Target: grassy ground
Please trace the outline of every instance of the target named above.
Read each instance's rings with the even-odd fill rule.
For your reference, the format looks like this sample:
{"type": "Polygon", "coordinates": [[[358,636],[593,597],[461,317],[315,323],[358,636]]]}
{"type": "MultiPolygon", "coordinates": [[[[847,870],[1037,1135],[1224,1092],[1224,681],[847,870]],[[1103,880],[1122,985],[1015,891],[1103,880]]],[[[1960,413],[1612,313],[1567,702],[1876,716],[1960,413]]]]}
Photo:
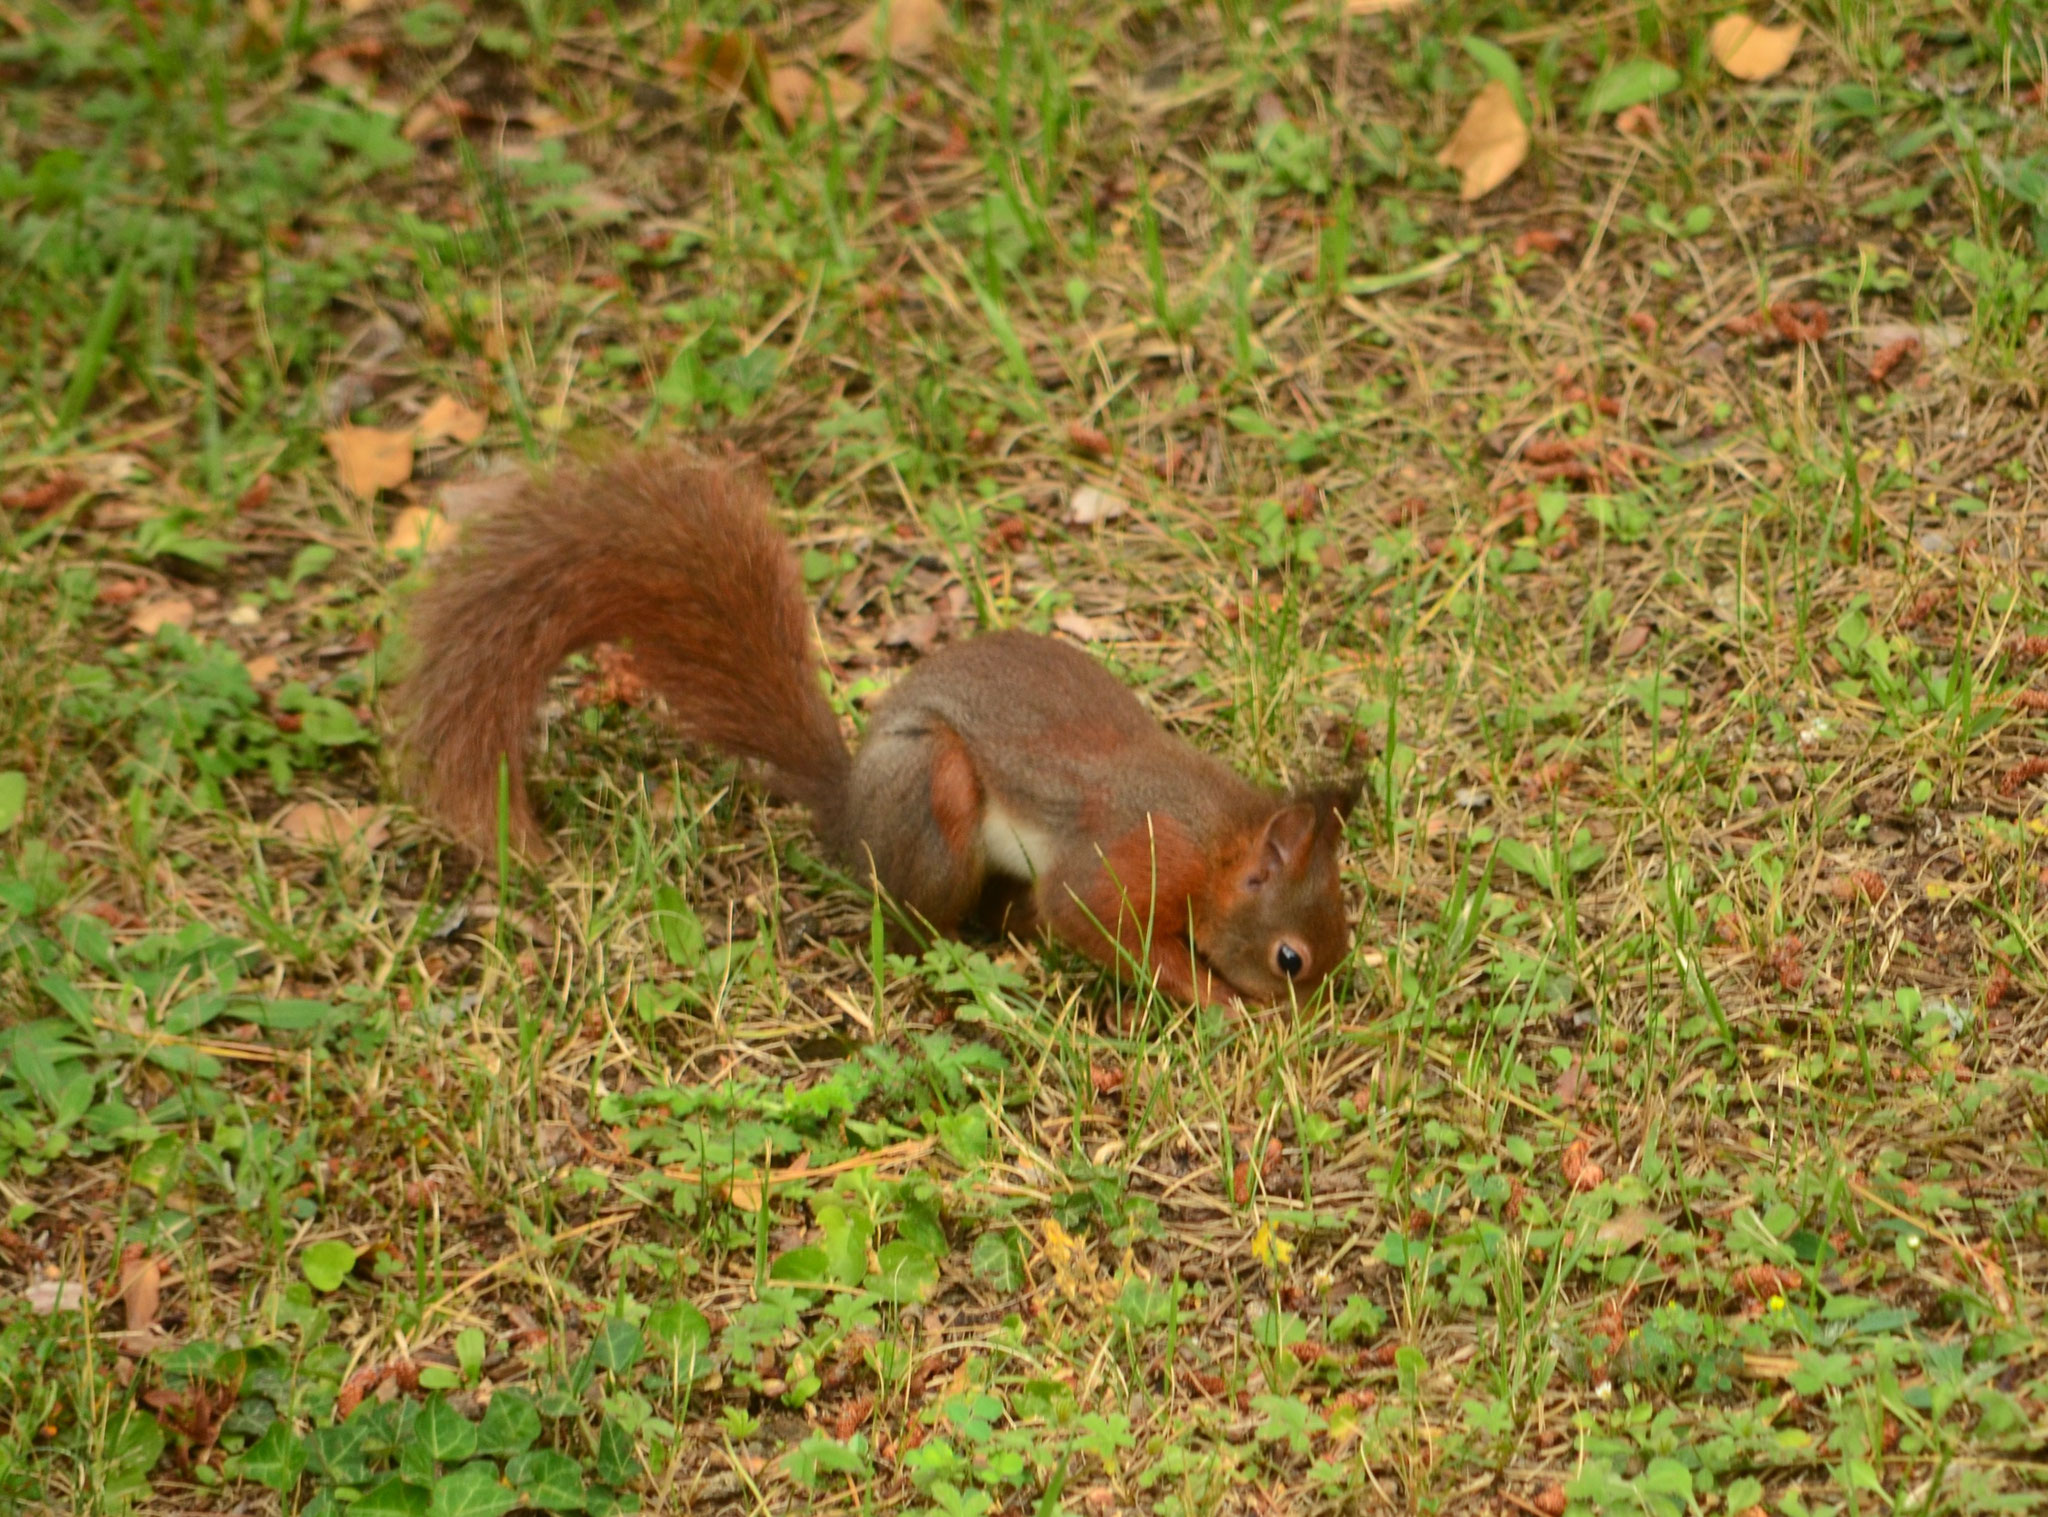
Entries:
{"type": "Polygon", "coordinates": [[[928,54],[838,65],[856,89],[790,131],[735,81],[745,65],[817,62],[852,10],[711,0],[694,44],[679,12],[584,0],[0,0],[0,1406],[0,1508],[38,1510],[671,1511],[1765,1513],[1985,1512],[2040,1503],[2047,1403],[2043,823],[2048,311],[2048,17],[2031,1],[1815,0],[1790,70],[1742,85],[1708,59],[1699,7],[1451,1],[1350,18],[1339,3],[959,6],[928,54]],[[601,666],[565,672],[541,773],[565,855],[494,892],[391,790],[382,738],[409,508],[489,469],[703,431],[761,455],[780,481],[848,712],[923,649],[981,624],[1078,635],[1190,737],[1273,782],[1366,768],[1350,863],[1359,950],[1317,1005],[1255,1019],[1152,1005],[1126,1038],[1103,979],[1073,958],[987,944],[887,960],[865,901],[821,870],[801,820],[669,742],[601,666]],[[348,422],[403,431],[442,393],[489,414],[478,442],[422,441],[408,479],[367,502],[341,488],[321,435],[348,422]],[[1531,160],[1474,206],[1433,156],[1486,78],[1514,76],[1535,127],[1531,160]]]}

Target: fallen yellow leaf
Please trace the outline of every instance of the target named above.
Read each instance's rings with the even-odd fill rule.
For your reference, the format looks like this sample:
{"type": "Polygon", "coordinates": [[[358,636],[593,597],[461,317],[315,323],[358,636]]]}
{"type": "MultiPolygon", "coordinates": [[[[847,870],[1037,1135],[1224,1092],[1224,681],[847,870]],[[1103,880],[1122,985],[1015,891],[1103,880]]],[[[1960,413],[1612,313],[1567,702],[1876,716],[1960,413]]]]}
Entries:
{"type": "Polygon", "coordinates": [[[1481,198],[1506,181],[1525,160],[1530,146],[1530,133],[1507,86],[1499,80],[1489,81],[1474,99],[1462,123],[1437,156],[1439,165],[1458,170],[1462,176],[1461,199],[1470,202],[1481,198]]]}
{"type": "Polygon", "coordinates": [[[439,511],[430,507],[412,506],[400,511],[394,519],[384,545],[387,556],[395,557],[415,552],[437,553],[452,545],[459,536],[458,529],[439,511]]]}
{"type": "Polygon", "coordinates": [[[793,130],[803,120],[824,120],[828,97],[833,117],[843,119],[863,100],[865,92],[856,82],[835,70],[827,69],[816,72],[802,66],[784,65],[774,69],[769,76],[767,89],[770,106],[785,130],[793,130]]]}
{"type": "Polygon", "coordinates": [[[344,489],[364,500],[372,497],[381,489],[394,488],[411,478],[414,454],[414,430],[391,430],[354,426],[346,426],[324,433],[323,440],[336,465],[337,476],[344,489]]]}
{"type": "Polygon", "coordinates": [[[1738,79],[1756,81],[1770,78],[1785,68],[1793,55],[1803,33],[1803,25],[1796,21],[1777,27],[1767,26],[1738,11],[1720,19],[1709,31],[1710,52],[1726,71],[1738,79]]]}
{"type": "Polygon", "coordinates": [[[176,596],[163,596],[142,602],[131,611],[130,626],[144,637],[152,637],[162,626],[171,625],[188,630],[193,624],[196,614],[194,603],[188,598],[176,596]]]}
{"type": "Polygon", "coordinates": [[[939,35],[947,30],[947,15],[942,0],[878,0],[841,31],[833,50],[839,54],[872,59],[885,55],[892,58],[920,57],[928,53],[939,35]],[[886,10],[886,34],[882,17],[886,10]]]}
{"type": "Polygon", "coordinates": [[[487,425],[487,416],[452,395],[442,394],[429,405],[418,421],[416,432],[418,442],[425,443],[448,439],[464,444],[472,443],[481,437],[487,425]]]}
{"type": "Polygon", "coordinates": [[[272,825],[282,835],[313,848],[370,851],[381,845],[389,837],[383,809],[374,806],[348,805],[316,800],[304,800],[286,807],[273,817],[272,825]]]}

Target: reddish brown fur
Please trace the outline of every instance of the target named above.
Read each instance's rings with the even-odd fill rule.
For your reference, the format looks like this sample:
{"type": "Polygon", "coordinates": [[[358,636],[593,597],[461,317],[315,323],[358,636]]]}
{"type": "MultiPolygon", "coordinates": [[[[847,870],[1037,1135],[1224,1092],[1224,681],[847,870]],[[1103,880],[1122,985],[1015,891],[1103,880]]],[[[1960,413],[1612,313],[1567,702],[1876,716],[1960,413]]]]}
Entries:
{"type": "Polygon", "coordinates": [[[795,559],[770,520],[768,491],[753,475],[669,451],[533,483],[506,508],[469,526],[463,552],[418,599],[413,618],[419,661],[403,691],[414,772],[429,804],[467,841],[489,855],[496,837],[499,764],[510,768],[510,828],[522,849],[540,840],[523,784],[528,729],[549,677],[566,655],[599,642],[629,642],[633,664],[690,738],[766,765],[770,787],[812,809],[827,850],[936,932],[951,933],[972,916],[1042,927],[1109,967],[1139,963],[1170,996],[1273,1001],[1314,990],[1349,945],[1335,855],[1356,786],[1285,799],[1259,789],[1171,735],[1102,666],[1070,644],[1013,631],[958,642],[918,663],[874,708],[860,753],[849,759],[824,692],[795,559]]]}
{"type": "Polygon", "coordinates": [[[772,787],[815,810],[831,834],[850,761],[819,680],[798,573],[787,543],[769,521],[767,487],[753,474],[671,452],[656,452],[532,483],[507,507],[467,525],[460,558],[419,596],[412,611],[417,662],[403,688],[413,766],[430,807],[465,841],[488,854],[495,848],[501,758],[509,767],[512,841],[530,851],[542,840],[523,782],[532,719],[550,677],[568,655],[601,642],[631,642],[638,674],[664,696],[682,732],[696,741],[767,764],[772,787]],[[681,573],[688,573],[689,594],[677,594],[681,573]]]}
{"type": "Polygon", "coordinates": [[[1197,845],[1173,819],[1157,816],[1102,848],[1100,868],[1081,881],[1070,883],[1063,897],[1047,901],[1048,918],[1062,939],[1112,970],[1127,972],[1133,965],[1149,965],[1164,991],[1182,999],[1210,1000],[1213,989],[1208,975],[1197,977],[1188,945],[1193,923],[1190,913],[1206,888],[1209,870],[1197,845]]]}
{"type": "Polygon", "coordinates": [[[933,817],[950,850],[963,859],[973,856],[983,812],[984,799],[969,756],[957,734],[942,728],[935,733],[930,786],[933,817]]]}

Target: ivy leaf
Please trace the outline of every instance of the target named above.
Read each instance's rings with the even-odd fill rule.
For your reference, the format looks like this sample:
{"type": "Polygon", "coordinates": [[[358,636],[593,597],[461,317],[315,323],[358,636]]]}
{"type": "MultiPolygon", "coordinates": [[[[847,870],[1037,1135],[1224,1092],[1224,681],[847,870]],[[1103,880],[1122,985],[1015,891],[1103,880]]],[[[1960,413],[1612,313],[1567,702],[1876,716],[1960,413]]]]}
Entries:
{"type": "Polygon", "coordinates": [[[429,1510],[431,1495],[427,1489],[393,1475],[369,1491],[357,1502],[347,1509],[348,1517],[423,1517],[429,1510]]]}
{"type": "Polygon", "coordinates": [[[307,1462],[307,1449],[285,1419],[281,1416],[271,1422],[260,1438],[243,1453],[226,1462],[228,1473],[256,1482],[281,1493],[289,1491],[297,1482],[307,1462]]]}
{"type": "Polygon", "coordinates": [[[427,1400],[415,1426],[414,1435],[418,1443],[438,1464],[452,1464],[472,1458],[478,1451],[479,1441],[478,1428],[438,1394],[427,1400]]]}
{"type": "Polygon", "coordinates": [[[567,1512],[582,1510],[587,1505],[586,1486],[580,1466],[573,1459],[553,1450],[535,1450],[514,1457],[506,1466],[506,1476],[524,1504],[544,1511],[567,1512]]]}
{"type": "Polygon", "coordinates": [[[606,1416],[600,1427],[596,1455],[597,1470],[601,1479],[614,1486],[625,1486],[638,1479],[642,1472],[633,1450],[631,1438],[615,1418],[606,1416]]]}
{"type": "Polygon", "coordinates": [[[500,1517],[518,1504],[518,1495],[499,1480],[497,1467],[488,1461],[478,1461],[466,1465],[437,1481],[434,1487],[429,1508],[431,1517],[500,1517]]]}
{"type": "Polygon", "coordinates": [[[628,1369],[640,1359],[644,1349],[644,1339],[641,1328],[624,1318],[614,1317],[605,1320],[591,1344],[589,1352],[591,1361],[599,1367],[617,1373],[628,1369]]]}
{"type": "Polygon", "coordinates": [[[480,1454],[523,1454],[540,1441],[540,1413],[534,1409],[533,1398],[522,1391],[498,1391],[484,1411],[483,1420],[476,1425],[476,1451],[480,1454]]]}
{"type": "Polygon", "coordinates": [[[309,1468],[337,1483],[358,1485],[368,1474],[364,1451],[372,1423],[371,1416],[358,1414],[338,1425],[313,1431],[306,1439],[309,1468]]]}

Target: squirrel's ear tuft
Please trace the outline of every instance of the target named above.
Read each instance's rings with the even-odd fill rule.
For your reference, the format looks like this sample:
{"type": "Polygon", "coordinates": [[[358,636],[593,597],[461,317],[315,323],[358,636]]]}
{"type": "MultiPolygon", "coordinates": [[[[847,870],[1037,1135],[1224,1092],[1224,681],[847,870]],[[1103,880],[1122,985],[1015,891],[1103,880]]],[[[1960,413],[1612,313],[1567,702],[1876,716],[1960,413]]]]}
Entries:
{"type": "Polygon", "coordinates": [[[1309,806],[1314,817],[1316,835],[1338,837],[1361,797],[1365,777],[1361,774],[1342,781],[1298,792],[1292,799],[1295,804],[1309,806]]]}

